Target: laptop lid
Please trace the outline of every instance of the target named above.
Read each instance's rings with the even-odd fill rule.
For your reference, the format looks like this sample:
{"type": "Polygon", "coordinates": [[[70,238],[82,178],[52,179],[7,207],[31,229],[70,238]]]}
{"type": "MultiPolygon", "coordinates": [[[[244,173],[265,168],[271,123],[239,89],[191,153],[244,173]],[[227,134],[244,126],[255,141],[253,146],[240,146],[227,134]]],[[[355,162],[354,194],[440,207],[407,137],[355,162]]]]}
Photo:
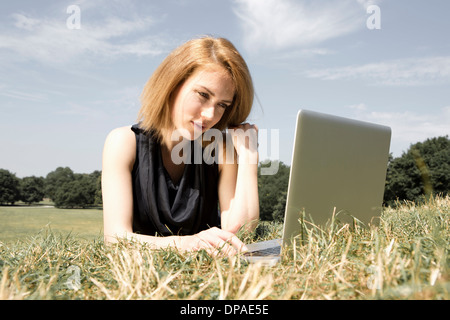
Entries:
{"type": "Polygon", "coordinates": [[[337,219],[350,224],[354,223],[353,216],[366,225],[377,222],[373,219],[381,214],[391,135],[391,131],[389,127],[306,110],[299,110],[297,118],[286,204],[283,232],[283,244],[289,244],[292,237],[299,235],[301,231],[299,220],[304,213],[305,218],[317,225],[323,225],[332,218],[334,212],[337,219]]]}

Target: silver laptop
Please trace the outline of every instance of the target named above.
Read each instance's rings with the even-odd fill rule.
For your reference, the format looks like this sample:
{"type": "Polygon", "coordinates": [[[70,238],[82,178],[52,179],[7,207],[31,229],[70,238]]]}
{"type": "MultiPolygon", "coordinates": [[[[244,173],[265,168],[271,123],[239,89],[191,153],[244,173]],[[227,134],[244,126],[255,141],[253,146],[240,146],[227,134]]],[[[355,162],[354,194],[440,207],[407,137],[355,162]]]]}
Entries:
{"type": "Polygon", "coordinates": [[[356,222],[366,225],[375,224],[381,213],[391,136],[391,129],[386,126],[305,110],[299,110],[297,117],[292,158],[286,204],[282,239],[276,239],[247,245],[249,251],[242,256],[249,262],[262,262],[266,264],[274,264],[280,261],[282,247],[291,244],[293,238],[301,234],[302,226],[299,221],[302,216],[316,225],[325,225],[334,215],[339,221],[352,224],[356,222]]]}

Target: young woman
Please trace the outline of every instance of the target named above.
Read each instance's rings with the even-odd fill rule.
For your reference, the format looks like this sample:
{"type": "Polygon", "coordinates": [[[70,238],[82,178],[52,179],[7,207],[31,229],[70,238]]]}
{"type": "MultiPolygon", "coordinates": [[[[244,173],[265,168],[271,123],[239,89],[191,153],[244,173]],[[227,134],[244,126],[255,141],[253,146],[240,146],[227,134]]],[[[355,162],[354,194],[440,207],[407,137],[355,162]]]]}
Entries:
{"type": "Polygon", "coordinates": [[[105,242],[114,242],[120,237],[149,243],[156,248],[172,246],[182,250],[197,250],[204,249],[214,252],[219,249],[229,255],[246,248],[234,234],[241,228],[254,229],[259,218],[259,205],[257,183],[257,169],[258,155],[255,143],[250,142],[257,140],[257,126],[246,123],[242,124],[249,115],[253,101],[253,84],[247,65],[237,50],[227,39],[205,37],[189,41],[172,52],[160,65],[146,84],[141,97],[142,103],[137,126],[116,128],[107,137],[103,152],[102,182],[105,242]],[[206,164],[203,156],[200,161],[191,161],[198,143],[205,146],[202,136],[210,130],[222,131],[227,128],[231,129],[228,134],[223,133],[223,142],[233,142],[234,152],[228,152],[226,143],[217,148],[221,160],[206,164]],[[180,149],[184,161],[180,162],[180,149]]]}

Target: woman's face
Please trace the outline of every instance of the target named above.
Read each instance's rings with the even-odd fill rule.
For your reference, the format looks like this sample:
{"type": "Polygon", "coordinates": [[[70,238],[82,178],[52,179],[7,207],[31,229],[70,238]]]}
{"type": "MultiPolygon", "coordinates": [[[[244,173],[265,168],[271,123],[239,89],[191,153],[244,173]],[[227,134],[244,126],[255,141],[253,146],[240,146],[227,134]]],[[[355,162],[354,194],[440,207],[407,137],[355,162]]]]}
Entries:
{"type": "Polygon", "coordinates": [[[234,84],[228,72],[220,66],[211,66],[210,67],[198,69],[175,91],[172,108],[172,119],[175,129],[180,131],[181,135],[190,140],[198,138],[204,132],[208,130],[218,123],[223,115],[226,109],[231,106],[235,92],[234,84]]]}

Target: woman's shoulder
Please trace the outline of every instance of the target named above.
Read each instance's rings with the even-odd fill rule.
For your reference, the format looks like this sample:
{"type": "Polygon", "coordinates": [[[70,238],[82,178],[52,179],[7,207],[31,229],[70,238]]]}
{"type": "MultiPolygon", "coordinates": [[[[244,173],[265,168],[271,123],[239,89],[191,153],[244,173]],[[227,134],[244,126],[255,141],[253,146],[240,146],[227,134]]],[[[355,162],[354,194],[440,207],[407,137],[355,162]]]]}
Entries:
{"type": "Polygon", "coordinates": [[[106,141],[108,143],[118,143],[120,144],[124,143],[128,143],[135,140],[135,134],[132,130],[132,126],[125,126],[123,127],[119,127],[112,130],[111,130],[107,136],[106,141]]]}
{"type": "Polygon", "coordinates": [[[131,130],[131,126],[126,126],[113,129],[107,136],[105,143],[104,150],[104,157],[125,161],[128,163],[134,162],[136,151],[136,142],[135,133],[131,130]]]}

